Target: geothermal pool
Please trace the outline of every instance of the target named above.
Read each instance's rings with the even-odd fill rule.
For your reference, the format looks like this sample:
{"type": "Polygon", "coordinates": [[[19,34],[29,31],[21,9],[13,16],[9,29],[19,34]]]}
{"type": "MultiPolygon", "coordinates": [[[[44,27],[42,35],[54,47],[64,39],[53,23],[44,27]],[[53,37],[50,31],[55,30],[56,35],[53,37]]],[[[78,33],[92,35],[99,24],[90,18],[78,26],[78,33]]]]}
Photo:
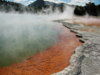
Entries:
{"type": "Polygon", "coordinates": [[[14,63],[19,62],[20,62],[28,57],[33,55],[41,51],[45,50],[49,47],[51,46],[57,41],[58,37],[58,36],[60,32],[57,28],[56,25],[57,27],[57,23],[55,23],[49,22],[49,24],[45,23],[41,23],[41,25],[36,24],[30,25],[14,25],[16,26],[12,25],[8,24],[9,25],[2,24],[4,25],[0,25],[0,67],[9,66],[14,63]]]}
{"type": "MultiPolygon", "coordinates": [[[[8,66],[7,64],[8,67],[1,67],[0,70],[0,74],[3,75],[12,75],[16,74],[25,75],[49,75],[56,72],[63,70],[65,67],[69,66],[69,60],[71,56],[74,52],[75,48],[79,46],[80,44],[81,46],[81,42],[79,42],[79,38],[76,37],[74,33],[70,32],[70,30],[66,28],[60,24],[60,26],[58,23],[58,27],[57,25],[55,30],[54,28],[54,33],[53,31],[51,36],[49,33],[48,37],[50,35],[53,40],[51,40],[51,39],[45,42],[43,41],[45,40],[40,40],[44,42],[44,44],[40,44],[44,47],[46,47],[42,50],[46,50],[38,53],[35,52],[36,54],[34,55],[32,55],[32,53],[33,52],[33,53],[34,54],[34,46],[32,51],[30,49],[28,46],[29,49],[31,52],[30,54],[28,54],[28,58],[27,59],[26,54],[24,59],[18,63],[13,62],[15,63],[13,64],[8,66]],[[48,42],[50,43],[50,42],[52,43],[48,46],[44,46],[48,44],[48,42]],[[53,35],[54,34],[56,35],[53,35]],[[30,56],[32,57],[29,57],[30,56]]],[[[6,57],[5,62],[5,65],[2,66],[6,66],[6,63],[10,62],[10,60],[8,61],[6,57]]],[[[20,55],[16,57],[17,60],[15,61],[19,60],[20,56],[22,59],[21,55],[20,55]]],[[[27,54],[28,52],[29,51],[23,51],[23,53],[27,54]]],[[[41,51],[42,48],[40,46],[39,51],[41,51]]],[[[42,37],[46,39],[48,38],[46,37],[42,37]]],[[[15,54],[16,56],[16,52],[17,52],[16,50],[15,54]]],[[[39,44],[41,43],[40,41],[39,44]]],[[[5,57],[1,57],[4,58],[5,58],[5,57]]],[[[13,60],[12,57],[11,59],[13,60]]],[[[0,61],[2,62],[1,59],[0,61]]],[[[37,45],[38,47],[38,44],[37,45]]],[[[23,56],[24,58],[24,55],[23,56]]]]}
{"type": "Polygon", "coordinates": [[[31,16],[15,15],[8,15],[4,16],[0,15],[2,18],[0,17],[0,55],[0,75],[49,75],[56,72],[63,70],[64,68],[69,66],[69,60],[72,55],[74,52],[75,48],[81,45],[82,44],[79,40],[74,33],[70,32],[70,30],[65,27],[61,24],[49,21],[40,16],[38,17],[32,18],[32,14],[31,16]],[[11,18],[13,19],[8,19],[11,18]]]}

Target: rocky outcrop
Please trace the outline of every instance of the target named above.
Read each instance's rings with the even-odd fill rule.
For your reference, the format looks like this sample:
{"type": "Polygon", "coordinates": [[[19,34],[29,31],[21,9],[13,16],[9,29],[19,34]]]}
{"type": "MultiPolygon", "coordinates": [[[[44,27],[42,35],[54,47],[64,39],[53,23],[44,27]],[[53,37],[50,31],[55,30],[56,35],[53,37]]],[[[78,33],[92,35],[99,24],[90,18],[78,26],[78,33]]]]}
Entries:
{"type": "Polygon", "coordinates": [[[63,22],[63,25],[68,28],[72,30],[71,31],[75,32],[76,34],[76,36],[81,37],[80,40],[81,41],[85,43],[75,49],[75,54],[73,55],[72,56],[70,60],[70,66],[64,69],[64,70],[57,73],[51,74],[54,75],[100,75],[100,34],[89,32],[76,30],[79,28],[77,27],[85,27],[82,25],[74,24],[63,22]]]}

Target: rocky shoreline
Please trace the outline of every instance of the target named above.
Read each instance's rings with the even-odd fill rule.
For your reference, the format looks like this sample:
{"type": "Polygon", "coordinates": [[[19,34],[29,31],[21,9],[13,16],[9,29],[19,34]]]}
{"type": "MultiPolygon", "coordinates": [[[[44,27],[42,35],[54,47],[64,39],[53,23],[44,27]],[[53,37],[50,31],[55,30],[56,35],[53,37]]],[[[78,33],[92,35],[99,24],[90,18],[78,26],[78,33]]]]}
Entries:
{"type": "Polygon", "coordinates": [[[62,22],[63,25],[68,28],[73,32],[76,33],[76,36],[80,37],[80,41],[84,42],[83,43],[83,44],[75,49],[75,54],[73,54],[69,62],[70,62],[70,66],[69,66],[62,71],[61,71],[57,73],[51,74],[54,75],[100,75],[100,34],[98,33],[92,32],[82,31],[77,29],[82,28],[86,28],[84,25],[74,24],[69,23],[65,22],[62,20],[58,20],[55,22],[62,22]]]}

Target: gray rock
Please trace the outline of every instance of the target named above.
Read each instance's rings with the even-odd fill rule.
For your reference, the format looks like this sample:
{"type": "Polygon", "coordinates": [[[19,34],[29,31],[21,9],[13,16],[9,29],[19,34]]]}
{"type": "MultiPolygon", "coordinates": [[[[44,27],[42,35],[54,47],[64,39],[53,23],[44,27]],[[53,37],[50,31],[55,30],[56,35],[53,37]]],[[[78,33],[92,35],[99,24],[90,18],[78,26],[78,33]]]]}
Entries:
{"type": "Polygon", "coordinates": [[[76,24],[72,24],[64,22],[62,22],[64,26],[70,29],[71,31],[76,33],[76,36],[81,37],[80,40],[80,41],[84,42],[83,44],[75,49],[75,54],[73,54],[70,60],[70,66],[69,66],[62,71],[61,71],[57,73],[51,74],[54,75],[100,75],[100,34],[89,32],[81,31],[77,30],[79,26],[80,27],[84,27],[84,26],[76,24]]]}

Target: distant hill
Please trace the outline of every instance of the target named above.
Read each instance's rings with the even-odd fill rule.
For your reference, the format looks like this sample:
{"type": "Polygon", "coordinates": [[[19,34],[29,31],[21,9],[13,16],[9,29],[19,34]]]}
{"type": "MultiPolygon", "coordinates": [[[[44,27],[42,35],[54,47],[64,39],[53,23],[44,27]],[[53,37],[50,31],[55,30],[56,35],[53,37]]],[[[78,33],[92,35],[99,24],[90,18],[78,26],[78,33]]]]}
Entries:
{"type": "Polygon", "coordinates": [[[41,7],[48,7],[53,6],[51,7],[55,6],[58,7],[63,6],[68,4],[66,3],[59,3],[59,4],[52,2],[42,0],[38,0],[34,2],[28,5],[28,6],[32,6],[36,8],[41,7]]]}
{"type": "Polygon", "coordinates": [[[36,1],[32,3],[27,6],[25,6],[19,3],[9,1],[1,0],[0,1],[0,11],[3,12],[3,11],[6,12],[16,12],[21,13],[25,12],[36,13],[41,12],[42,13],[46,13],[55,12],[56,8],[61,12],[65,11],[64,10],[65,5],[67,5],[67,3],[61,3],[57,4],[52,2],[41,0],[36,0],[36,1]],[[46,9],[51,8],[48,10],[46,9]],[[45,12],[44,10],[45,8],[45,12]],[[42,9],[43,9],[43,10],[42,11],[42,9]]]}
{"type": "Polygon", "coordinates": [[[64,6],[69,5],[66,3],[59,3],[59,4],[52,2],[42,0],[38,0],[28,5],[28,7],[30,7],[31,9],[31,7],[38,11],[38,10],[42,10],[42,8],[47,9],[51,7],[52,9],[50,10],[54,11],[56,7],[57,8],[58,8],[60,12],[63,12],[64,10],[64,6]]]}
{"type": "Polygon", "coordinates": [[[30,9],[25,6],[19,3],[12,2],[10,1],[0,0],[0,11],[3,12],[17,12],[22,13],[27,11],[28,13],[29,10],[30,9]]]}

